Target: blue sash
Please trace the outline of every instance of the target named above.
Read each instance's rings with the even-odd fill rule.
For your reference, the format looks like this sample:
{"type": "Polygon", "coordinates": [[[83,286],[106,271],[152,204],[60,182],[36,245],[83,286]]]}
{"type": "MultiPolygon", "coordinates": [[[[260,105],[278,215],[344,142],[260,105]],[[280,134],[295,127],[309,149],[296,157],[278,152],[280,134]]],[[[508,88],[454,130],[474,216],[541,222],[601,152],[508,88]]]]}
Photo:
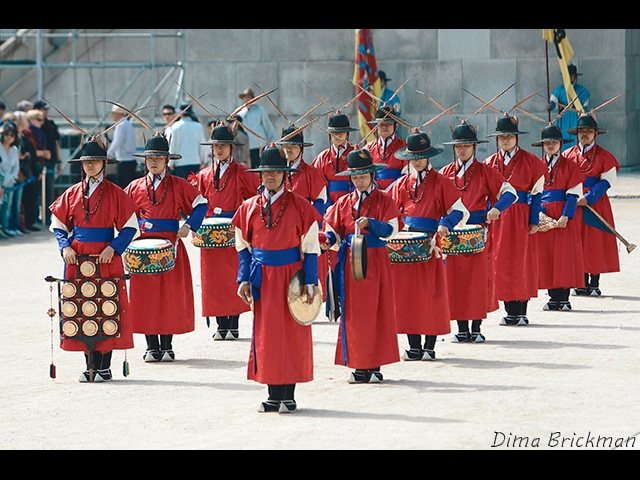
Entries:
{"type": "Polygon", "coordinates": [[[149,232],[170,232],[177,233],[179,229],[179,221],[172,219],[166,219],[147,218],[138,220],[139,227],[142,231],[143,224],[147,222],[151,223],[153,227],[149,229],[144,229],[144,231],[149,232]]]}
{"type": "Polygon", "coordinates": [[[548,203],[553,202],[566,201],[566,191],[558,189],[553,189],[551,190],[544,190],[542,193],[542,203],[548,203]]]}
{"type": "Polygon", "coordinates": [[[529,192],[521,191],[516,191],[517,195],[517,203],[527,203],[528,205],[529,201],[530,194],[529,192]]]}
{"type": "Polygon", "coordinates": [[[432,218],[411,216],[403,216],[404,223],[408,226],[410,231],[432,232],[436,232],[438,228],[438,221],[432,218]]]}
{"type": "Polygon", "coordinates": [[[478,210],[476,211],[470,211],[470,215],[466,223],[469,224],[484,225],[486,222],[486,218],[487,210],[478,210]]]}
{"type": "Polygon", "coordinates": [[[82,243],[95,242],[111,242],[114,238],[114,228],[97,228],[79,227],[75,226],[70,241],[74,239],[82,243]]]}
{"type": "Polygon", "coordinates": [[[375,173],[375,180],[386,180],[390,179],[397,180],[401,175],[402,170],[393,168],[386,168],[375,173]]]}
{"type": "Polygon", "coordinates": [[[262,266],[283,266],[297,262],[301,260],[299,246],[287,249],[279,250],[270,250],[255,248],[252,251],[252,259],[250,265],[249,282],[252,287],[252,294],[256,302],[260,296],[260,289],[262,282],[262,266]]]}

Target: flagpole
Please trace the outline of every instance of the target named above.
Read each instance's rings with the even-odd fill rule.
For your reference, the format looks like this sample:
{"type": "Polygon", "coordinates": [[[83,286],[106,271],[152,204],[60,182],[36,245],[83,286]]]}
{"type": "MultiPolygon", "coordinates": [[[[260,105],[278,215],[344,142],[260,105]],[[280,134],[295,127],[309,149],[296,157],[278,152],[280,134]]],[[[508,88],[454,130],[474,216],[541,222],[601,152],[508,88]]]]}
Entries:
{"type": "Polygon", "coordinates": [[[548,121],[551,122],[551,118],[550,99],[551,95],[550,94],[550,86],[549,63],[549,59],[548,40],[545,40],[545,45],[546,67],[547,89],[547,104],[549,107],[547,108],[548,112],[548,121]]]}

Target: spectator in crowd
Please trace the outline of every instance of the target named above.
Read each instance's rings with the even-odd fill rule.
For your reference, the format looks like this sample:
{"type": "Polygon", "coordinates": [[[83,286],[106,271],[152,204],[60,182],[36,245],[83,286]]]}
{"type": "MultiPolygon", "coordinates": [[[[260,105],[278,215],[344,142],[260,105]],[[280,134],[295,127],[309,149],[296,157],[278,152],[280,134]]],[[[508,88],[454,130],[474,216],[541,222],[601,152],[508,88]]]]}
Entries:
{"type": "Polygon", "coordinates": [[[179,107],[179,111],[184,113],[171,127],[170,153],[180,155],[181,158],[171,161],[169,166],[170,172],[174,175],[187,179],[191,173],[196,173],[206,165],[207,157],[207,149],[202,144],[207,141],[204,128],[193,111],[191,104],[188,102],[182,102],[179,107]]]}
{"type": "Polygon", "coordinates": [[[121,188],[125,188],[133,180],[137,178],[137,161],[134,155],[137,149],[135,133],[133,125],[129,119],[126,111],[117,105],[113,105],[111,109],[112,118],[114,122],[118,122],[114,130],[113,138],[107,150],[107,155],[111,158],[118,160],[117,167],[116,182],[121,188]]]}
{"type": "MultiPolygon", "coordinates": [[[[260,148],[261,142],[264,146],[264,139],[270,144],[278,139],[277,132],[266,111],[261,105],[255,103],[241,109],[238,115],[243,119],[243,123],[248,129],[247,134],[249,138],[249,145],[252,168],[257,168],[260,162],[260,148]],[[251,133],[256,132],[262,139],[251,133]]],[[[248,88],[239,94],[239,97],[245,104],[256,96],[251,88],[248,88]]]]}
{"type": "MultiPolygon", "coordinates": [[[[43,170],[37,182],[37,188],[39,196],[39,203],[42,203],[41,195],[42,189],[41,182],[48,182],[49,180],[45,174],[45,167],[47,162],[51,157],[51,153],[47,146],[47,142],[46,137],[41,127],[44,125],[45,118],[43,113],[40,110],[32,109],[26,112],[28,124],[28,130],[25,134],[32,138],[36,147],[36,153],[39,163],[43,170]]],[[[40,221],[44,224],[47,218],[50,218],[50,213],[47,209],[40,221]]]]}
{"type": "MultiPolygon", "coordinates": [[[[46,160],[45,164],[46,170],[46,187],[45,191],[46,197],[45,199],[47,208],[55,199],[54,197],[55,193],[54,186],[56,178],[62,173],[62,168],[59,141],[60,137],[57,125],[48,115],[49,110],[49,106],[44,100],[38,100],[33,104],[33,108],[41,112],[44,120],[41,129],[46,139],[46,147],[50,154],[50,158],[46,160]]],[[[46,223],[50,224],[50,213],[49,208],[45,209],[46,215],[46,223]]]]}
{"type": "Polygon", "coordinates": [[[14,112],[16,126],[18,131],[18,140],[19,148],[20,168],[26,181],[22,195],[22,207],[24,214],[24,223],[25,231],[40,231],[40,228],[35,224],[38,218],[39,212],[39,198],[38,181],[42,173],[43,167],[38,158],[36,150],[36,145],[33,133],[29,130],[27,116],[26,112],[20,111],[14,112]]]}
{"type": "Polygon", "coordinates": [[[0,224],[2,225],[4,235],[11,237],[24,235],[18,228],[19,222],[19,201],[14,200],[21,194],[21,187],[19,183],[20,168],[19,161],[19,151],[17,145],[17,128],[13,122],[7,122],[1,127],[0,138],[0,170],[3,178],[1,186],[3,197],[3,202],[0,208],[0,224]]]}
{"type": "MultiPolygon", "coordinates": [[[[165,124],[168,124],[175,118],[176,114],[175,107],[171,104],[165,104],[162,108],[162,114],[165,124]]],[[[171,130],[173,125],[165,128],[163,132],[165,137],[170,143],[171,137],[171,130]]]]}

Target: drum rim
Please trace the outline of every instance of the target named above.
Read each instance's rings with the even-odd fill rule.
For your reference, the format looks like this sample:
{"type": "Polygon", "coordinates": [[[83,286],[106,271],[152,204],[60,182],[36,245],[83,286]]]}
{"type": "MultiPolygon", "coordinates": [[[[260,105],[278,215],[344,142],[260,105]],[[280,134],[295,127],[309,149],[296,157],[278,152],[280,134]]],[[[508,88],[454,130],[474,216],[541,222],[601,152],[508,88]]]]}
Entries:
{"type": "MultiPolygon", "coordinates": [[[[163,247],[169,247],[175,245],[170,240],[163,238],[144,238],[140,239],[132,240],[126,250],[152,250],[149,248],[135,248],[142,244],[140,242],[156,241],[165,246],[163,247]]],[[[156,248],[160,245],[156,244],[155,246],[156,248]]]]}

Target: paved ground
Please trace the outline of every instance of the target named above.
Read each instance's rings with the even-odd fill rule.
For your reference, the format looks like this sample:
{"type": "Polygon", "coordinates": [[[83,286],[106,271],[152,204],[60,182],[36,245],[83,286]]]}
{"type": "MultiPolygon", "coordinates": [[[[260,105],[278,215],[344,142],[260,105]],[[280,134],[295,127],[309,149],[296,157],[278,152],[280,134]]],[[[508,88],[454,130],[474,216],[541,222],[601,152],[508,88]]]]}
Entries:
{"type": "MultiPolygon", "coordinates": [[[[483,326],[487,344],[452,344],[447,336],[437,343],[435,362],[401,362],[383,367],[385,382],[379,385],[351,385],[346,382],[349,369],[332,364],[338,326],[323,319],[312,325],[315,343],[315,381],[297,386],[298,411],[291,415],[256,413],[256,408],[266,395],[266,387],[245,379],[252,320],[241,316],[240,340],[214,343],[203,319],[197,319],[195,332],[175,337],[176,363],[144,364],[145,338],[136,334],[136,347],[126,353],[131,375],[125,378],[120,371],[125,352],[114,351],[114,381],[107,384],[81,384],[76,381],[84,367],[81,353],[60,351],[55,340],[57,329],[46,314],[51,302],[46,275],[61,276],[62,266],[52,234],[43,232],[0,242],[1,261],[0,380],[0,449],[84,449],[97,447],[95,429],[100,431],[101,442],[109,449],[262,449],[273,450],[296,449],[350,450],[361,449],[442,449],[475,450],[640,448],[640,283],[638,279],[640,248],[630,253],[620,246],[621,272],[601,276],[601,298],[572,297],[573,312],[544,312],[545,292],[530,302],[528,327],[499,327],[500,312],[491,313],[483,326]],[[48,377],[51,361],[56,365],[57,379],[48,377]]],[[[640,173],[624,172],[611,191],[617,229],[628,241],[640,243],[640,173]]],[[[195,280],[197,310],[200,292],[198,249],[188,244],[195,280]]],[[[405,339],[399,335],[399,347],[406,348],[405,339]]]]}

